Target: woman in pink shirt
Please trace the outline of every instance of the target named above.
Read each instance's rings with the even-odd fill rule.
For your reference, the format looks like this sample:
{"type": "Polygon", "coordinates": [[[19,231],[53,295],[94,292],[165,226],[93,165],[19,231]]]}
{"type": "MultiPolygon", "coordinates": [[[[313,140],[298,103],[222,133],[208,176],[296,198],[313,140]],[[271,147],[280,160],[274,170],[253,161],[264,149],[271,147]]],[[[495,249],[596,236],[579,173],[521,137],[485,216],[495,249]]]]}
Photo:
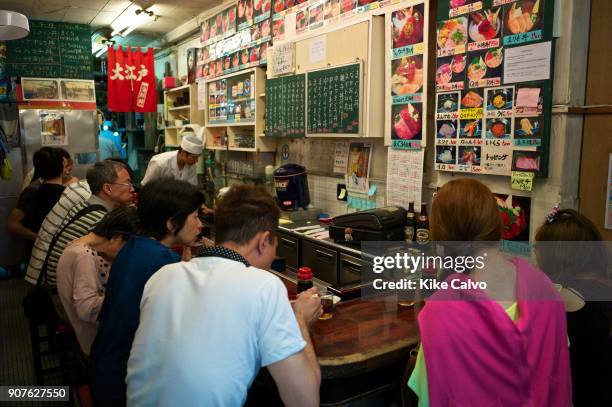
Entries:
{"type": "Polygon", "coordinates": [[[94,228],[90,233],[74,241],[65,249],[60,258],[57,267],[57,289],[62,304],[79,342],[82,351],[85,355],[89,355],[91,346],[96,334],[98,316],[104,300],[105,288],[111,263],[130,236],[136,232],[137,218],[136,209],[132,207],[120,207],[107,214],[94,228]]]}
{"type": "Polygon", "coordinates": [[[453,255],[459,261],[458,255],[482,256],[483,264],[461,273],[453,273],[445,279],[450,288],[437,290],[427,301],[418,318],[422,341],[415,369],[408,384],[419,395],[419,406],[528,406],[532,407],[571,406],[572,399],[566,324],[563,302],[550,280],[539,270],[531,266],[523,259],[506,257],[498,248],[502,233],[502,222],[494,196],[484,184],[472,179],[456,179],[444,185],[433,199],[430,220],[431,238],[446,249],[444,255],[453,255]]]}

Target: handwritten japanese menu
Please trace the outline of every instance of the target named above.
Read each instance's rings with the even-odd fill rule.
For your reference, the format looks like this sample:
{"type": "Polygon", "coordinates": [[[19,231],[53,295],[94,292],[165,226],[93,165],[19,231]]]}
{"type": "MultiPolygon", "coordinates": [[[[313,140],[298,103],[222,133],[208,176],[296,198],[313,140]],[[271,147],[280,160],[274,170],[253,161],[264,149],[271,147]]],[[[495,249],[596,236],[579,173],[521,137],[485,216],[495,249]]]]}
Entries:
{"type": "Polygon", "coordinates": [[[360,63],[309,72],[307,76],[307,134],[360,134],[360,101],[361,79],[361,67],[360,63]]]}
{"type": "Polygon", "coordinates": [[[7,41],[7,49],[8,71],[11,76],[23,76],[28,77],[51,78],[92,79],[93,63],[91,43],[91,29],[89,25],[30,20],[30,34],[21,40],[7,41]]]}
{"type": "Polygon", "coordinates": [[[265,135],[283,137],[287,136],[292,137],[305,137],[305,74],[270,79],[266,81],[265,130],[265,135]]]}
{"type": "Polygon", "coordinates": [[[387,191],[386,196],[388,205],[396,205],[407,208],[410,202],[414,202],[416,207],[420,207],[422,195],[422,181],[423,173],[424,149],[410,151],[388,148],[387,171],[387,191]]]}
{"type": "MultiPolygon", "coordinates": [[[[552,14],[552,2],[548,0],[489,0],[485,1],[451,0],[439,11],[437,29],[435,160],[436,170],[476,173],[510,176],[513,170],[540,173],[546,158],[550,127],[551,94],[550,75],[541,75],[538,82],[522,82],[508,79],[505,71],[520,71],[534,46],[522,44],[540,41],[537,47],[549,49],[550,43],[540,42],[551,37],[551,27],[544,33],[544,13],[552,14]],[[509,54],[527,57],[507,59],[509,54]],[[521,48],[530,48],[522,53],[521,48]]],[[[550,73],[549,62],[547,67],[539,67],[539,72],[550,73]]],[[[526,75],[523,80],[530,80],[526,75]]]]}

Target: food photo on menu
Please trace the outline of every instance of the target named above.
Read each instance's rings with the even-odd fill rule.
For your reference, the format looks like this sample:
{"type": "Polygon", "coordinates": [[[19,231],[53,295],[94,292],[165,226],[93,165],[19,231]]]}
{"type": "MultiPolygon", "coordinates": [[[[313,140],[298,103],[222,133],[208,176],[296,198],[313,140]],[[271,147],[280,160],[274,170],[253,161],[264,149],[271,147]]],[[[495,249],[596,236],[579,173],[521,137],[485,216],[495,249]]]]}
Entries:
{"type": "Polygon", "coordinates": [[[503,10],[500,6],[499,8],[474,12],[469,15],[469,25],[468,30],[470,42],[478,42],[489,41],[500,37],[501,35],[503,20],[503,10]]]}
{"type": "Polygon", "coordinates": [[[346,13],[347,13],[355,9],[357,5],[357,1],[355,0],[341,0],[341,10],[343,14],[346,13]]]}
{"type": "Polygon", "coordinates": [[[467,76],[471,84],[482,80],[502,77],[503,65],[503,48],[495,48],[486,50],[471,52],[468,53],[468,59],[467,76]]]}
{"type": "Polygon", "coordinates": [[[308,27],[308,10],[299,10],[296,15],[296,31],[299,32],[306,30],[308,27]]]}
{"type": "Polygon", "coordinates": [[[405,104],[393,105],[392,110],[393,123],[392,128],[392,139],[407,140],[422,140],[422,114],[420,108],[420,104],[415,104],[409,103],[405,104]]]}
{"type": "Polygon", "coordinates": [[[542,128],[541,117],[514,117],[514,139],[542,139],[542,128]]]}
{"type": "Polygon", "coordinates": [[[260,25],[261,37],[265,39],[266,38],[270,36],[271,29],[270,26],[270,19],[267,19],[260,23],[260,25]]]}
{"type": "Polygon", "coordinates": [[[544,8],[543,6],[544,0],[522,0],[505,6],[504,21],[504,36],[515,35],[542,29],[543,27],[543,14],[544,8]]]}
{"type": "Polygon", "coordinates": [[[437,99],[436,104],[437,108],[436,113],[446,113],[457,112],[459,109],[459,104],[460,92],[451,92],[447,93],[437,93],[437,99]]]}
{"type": "Polygon", "coordinates": [[[540,167],[541,155],[539,151],[515,150],[513,151],[512,168],[513,171],[538,172],[540,171],[540,167]]]}
{"type": "Polygon", "coordinates": [[[284,23],[284,18],[280,18],[273,21],[273,34],[274,38],[278,38],[284,35],[285,30],[284,23]]]}
{"type": "Polygon", "coordinates": [[[488,89],[486,90],[487,94],[487,104],[486,109],[489,111],[507,110],[511,110],[513,106],[514,90],[512,87],[504,87],[506,88],[488,89]]]}
{"type": "Polygon", "coordinates": [[[320,3],[316,5],[309,8],[309,25],[315,25],[323,23],[324,19],[324,4],[320,3]]]}
{"type": "Polygon", "coordinates": [[[436,84],[441,87],[449,84],[458,83],[463,83],[465,80],[466,58],[466,54],[457,54],[459,55],[450,56],[437,59],[436,84]]]}
{"type": "Polygon", "coordinates": [[[341,0],[327,0],[325,4],[325,20],[326,20],[340,16],[341,12],[341,0]]]}
{"type": "Polygon", "coordinates": [[[447,51],[450,55],[454,54],[456,49],[459,47],[463,47],[467,44],[468,36],[468,21],[467,17],[460,17],[451,19],[438,23],[437,44],[439,51],[447,51]]]}
{"type": "Polygon", "coordinates": [[[512,124],[511,119],[501,118],[495,119],[486,119],[486,139],[511,139],[511,126],[512,124]]]}
{"type": "Polygon", "coordinates": [[[422,90],[423,84],[423,77],[424,73],[423,64],[423,57],[419,54],[418,56],[404,57],[399,58],[392,61],[392,75],[391,79],[392,93],[396,95],[414,94],[422,90]]]}
{"type": "Polygon", "coordinates": [[[437,122],[437,133],[436,137],[439,139],[453,139],[457,137],[457,120],[441,120],[437,122]]]}
{"type": "Polygon", "coordinates": [[[436,163],[441,164],[456,164],[456,156],[457,146],[436,146],[436,163]]]}
{"type": "Polygon", "coordinates": [[[473,89],[471,90],[462,92],[461,107],[463,109],[483,108],[484,99],[482,95],[482,89],[473,89]]]}
{"type": "Polygon", "coordinates": [[[469,139],[482,138],[482,119],[464,119],[460,121],[460,129],[459,136],[460,138],[469,139]]]}
{"type": "Polygon", "coordinates": [[[455,8],[475,3],[482,0],[450,0],[450,6],[451,8],[455,8]]]}
{"type": "Polygon", "coordinates": [[[424,20],[424,4],[420,4],[415,6],[404,9],[398,10],[392,13],[393,39],[393,48],[398,48],[423,42],[424,20]]]}
{"type": "Polygon", "coordinates": [[[458,146],[458,156],[457,163],[461,165],[466,165],[479,166],[481,161],[481,148],[476,146],[458,146]]]}

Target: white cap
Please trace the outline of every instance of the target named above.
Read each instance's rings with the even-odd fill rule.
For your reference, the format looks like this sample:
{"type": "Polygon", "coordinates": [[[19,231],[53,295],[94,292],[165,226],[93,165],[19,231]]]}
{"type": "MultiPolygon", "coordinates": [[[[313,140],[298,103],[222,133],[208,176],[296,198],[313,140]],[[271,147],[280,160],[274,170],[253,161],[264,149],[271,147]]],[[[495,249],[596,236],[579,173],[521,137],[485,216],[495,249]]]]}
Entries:
{"type": "Polygon", "coordinates": [[[197,155],[201,155],[203,148],[203,144],[201,139],[197,137],[191,132],[184,132],[181,143],[181,148],[188,153],[197,155]]]}

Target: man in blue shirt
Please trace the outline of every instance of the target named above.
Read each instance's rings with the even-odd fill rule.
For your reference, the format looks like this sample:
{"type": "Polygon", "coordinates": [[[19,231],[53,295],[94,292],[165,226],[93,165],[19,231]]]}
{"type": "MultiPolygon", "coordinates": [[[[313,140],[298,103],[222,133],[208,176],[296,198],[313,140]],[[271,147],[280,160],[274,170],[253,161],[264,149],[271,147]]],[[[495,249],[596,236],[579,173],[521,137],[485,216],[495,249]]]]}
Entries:
{"type": "Polygon", "coordinates": [[[268,271],[276,253],[279,210],[273,199],[264,189],[248,185],[234,186],[223,196],[216,209],[215,222],[217,247],[201,250],[200,256],[188,262],[175,263],[164,267],[149,280],[145,287],[141,303],[141,320],[132,346],[128,367],[128,384],[127,399],[130,406],[175,406],[198,405],[210,407],[239,406],[245,403],[247,391],[261,367],[267,367],[277,385],[284,404],[288,406],[319,406],[320,369],[309,334],[309,326],[321,314],[321,304],[314,288],[300,294],[292,306],[289,302],[286,288],[279,278],[268,271]]]}
{"type": "Polygon", "coordinates": [[[132,342],[138,325],[140,313],[139,305],[144,287],[150,277],[165,265],[178,262],[181,258],[170,248],[175,244],[188,245],[195,241],[202,227],[198,217],[199,210],[204,202],[204,196],[197,188],[187,182],[161,178],[146,185],[140,192],[138,210],[142,234],[131,238],[123,247],[113,262],[109,275],[104,302],[99,317],[98,331],[91,350],[90,383],[93,398],[97,406],[118,406],[125,405],[127,363],[132,342]]]}

